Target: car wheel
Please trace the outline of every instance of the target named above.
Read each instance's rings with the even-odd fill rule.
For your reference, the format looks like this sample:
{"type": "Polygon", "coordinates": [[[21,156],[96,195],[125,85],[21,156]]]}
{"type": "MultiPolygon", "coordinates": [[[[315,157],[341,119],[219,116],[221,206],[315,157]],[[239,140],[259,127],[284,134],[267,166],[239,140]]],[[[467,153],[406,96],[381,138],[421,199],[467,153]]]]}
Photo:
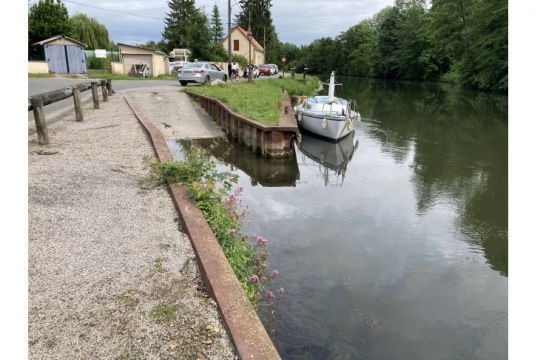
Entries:
{"type": "Polygon", "coordinates": [[[207,75],[203,84],[205,85],[210,84],[210,77],[208,76],[207,75]]]}
{"type": "Polygon", "coordinates": [[[223,77],[223,81],[226,82],[227,80],[227,75],[224,75],[223,77]]]}
{"type": "Polygon", "coordinates": [[[185,81],[180,81],[181,86],[187,86],[187,82],[185,81]]]}

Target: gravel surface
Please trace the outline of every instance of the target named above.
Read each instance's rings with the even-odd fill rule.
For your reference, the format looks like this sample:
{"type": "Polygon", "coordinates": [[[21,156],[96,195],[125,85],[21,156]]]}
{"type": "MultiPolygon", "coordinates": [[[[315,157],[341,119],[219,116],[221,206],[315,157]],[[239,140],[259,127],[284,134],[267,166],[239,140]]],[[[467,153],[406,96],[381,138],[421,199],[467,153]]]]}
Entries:
{"type": "Polygon", "coordinates": [[[98,111],[85,106],[85,122],[74,122],[71,115],[50,125],[51,146],[38,147],[35,134],[29,137],[29,355],[31,359],[234,359],[235,355],[228,335],[219,317],[215,304],[203,288],[192,248],[188,239],[179,229],[176,212],[165,188],[152,186],[146,178],[150,174],[144,157],[154,158],[153,151],[143,131],[121,95],[117,94],[98,111]]]}

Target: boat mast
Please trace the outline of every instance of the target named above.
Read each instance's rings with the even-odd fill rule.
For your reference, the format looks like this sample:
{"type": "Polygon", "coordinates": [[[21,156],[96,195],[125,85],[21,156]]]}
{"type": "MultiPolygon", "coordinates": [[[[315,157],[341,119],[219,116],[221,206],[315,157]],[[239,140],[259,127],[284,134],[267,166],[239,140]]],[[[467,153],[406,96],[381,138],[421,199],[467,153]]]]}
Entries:
{"type": "Polygon", "coordinates": [[[335,83],[335,75],[333,70],[331,73],[329,87],[328,98],[329,96],[329,102],[334,101],[335,83]]]}

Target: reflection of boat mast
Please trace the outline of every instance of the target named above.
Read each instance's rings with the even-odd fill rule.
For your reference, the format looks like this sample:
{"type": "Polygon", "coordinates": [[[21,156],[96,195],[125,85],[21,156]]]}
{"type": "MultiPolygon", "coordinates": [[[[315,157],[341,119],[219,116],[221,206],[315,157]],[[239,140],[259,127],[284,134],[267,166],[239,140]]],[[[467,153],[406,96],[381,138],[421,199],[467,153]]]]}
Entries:
{"type": "Polygon", "coordinates": [[[333,183],[330,178],[332,172],[338,176],[335,186],[341,186],[344,182],[347,168],[347,164],[352,158],[358,146],[358,141],[354,142],[354,134],[353,132],[338,142],[333,142],[314,136],[307,134],[304,135],[299,143],[299,149],[304,156],[309,158],[318,164],[318,172],[323,179],[325,186],[333,183]],[[341,177],[341,181],[337,180],[341,177]]]}
{"type": "MultiPolygon", "coordinates": [[[[334,169],[332,169],[338,177],[341,177],[341,183],[335,185],[339,186],[343,185],[347,169],[348,164],[352,158],[355,152],[359,145],[358,139],[354,145],[352,152],[348,155],[340,144],[338,144],[339,150],[341,154],[345,160],[342,164],[334,169]]],[[[319,172],[323,177],[326,187],[330,182],[330,167],[323,165],[325,156],[323,152],[320,157],[322,162],[319,162],[319,172]]]]}

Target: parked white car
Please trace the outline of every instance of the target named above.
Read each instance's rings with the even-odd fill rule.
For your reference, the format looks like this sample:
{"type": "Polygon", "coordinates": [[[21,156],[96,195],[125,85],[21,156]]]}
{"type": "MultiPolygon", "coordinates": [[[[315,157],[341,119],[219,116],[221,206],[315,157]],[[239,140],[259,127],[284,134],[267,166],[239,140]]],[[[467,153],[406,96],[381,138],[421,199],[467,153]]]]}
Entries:
{"type": "Polygon", "coordinates": [[[277,65],[273,64],[268,64],[271,68],[271,75],[274,75],[279,73],[279,69],[277,65]]]}

